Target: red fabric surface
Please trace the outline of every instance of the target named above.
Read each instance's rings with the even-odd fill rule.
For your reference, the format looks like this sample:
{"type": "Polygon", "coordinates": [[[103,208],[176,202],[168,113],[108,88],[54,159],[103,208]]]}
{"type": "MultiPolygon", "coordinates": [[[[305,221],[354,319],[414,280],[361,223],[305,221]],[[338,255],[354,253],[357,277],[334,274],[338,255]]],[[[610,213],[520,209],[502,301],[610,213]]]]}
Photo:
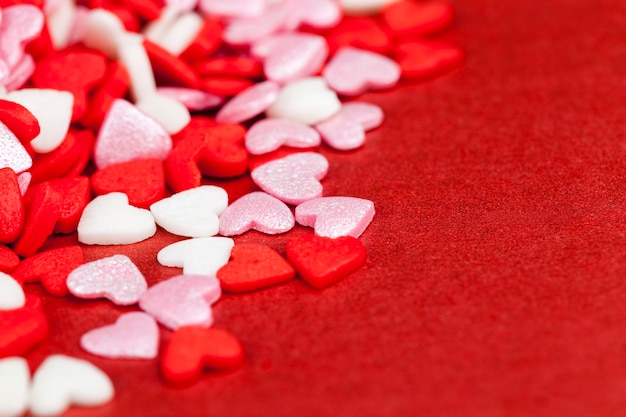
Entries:
{"type": "MultiPolygon", "coordinates": [[[[113,322],[123,309],[104,302],[44,296],[44,307],[51,321],[50,340],[27,356],[34,367],[48,354],[61,353],[87,358],[107,372],[115,382],[115,401],[94,410],[74,409],[67,416],[382,416],[526,416],[530,417],[617,416],[626,414],[626,116],[626,3],[612,0],[550,1],[455,0],[458,17],[454,38],[467,49],[468,62],[463,69],[425,84],[405,84],[393,90],[361,97],[382,106],[388,116],[384,126],[369,134],[365,148],[348,154],[323,150],[330,161],[329,175],[323,182],[326,195],[350,195],[374,200],[378,215],[361,238],[370,254],[365,268],[325,291],[314,291],[300,281],[244,295],[226,295],[215,307],[216,327],[229,330],[241,340],[247,353],[244,368],[234,373],[209,375],[193,386],[175,389],[164,384],[156,361],[113,361],[82,353],[77,341],[86,330],[113,322]]],[[[156,251],[179,238],[160,232],[157,238],[127,247],[85,248],[87,261],[121,252],[129,255],[153,284],[180,271],[157,266],[156,251]]],[[[285,236],[267,237],[251,231],[235,241],[266,243],[283,253],[288,237],[311,231],[300,228],[285,236]]],[[[246,178],[226,184],[232,200],[252,189],[246,178]]],[[[27,291],[42,294],[40,286],[32,283],[27,291]]],[[[72,237],[49,245],[67,244],[72,237]]]]}

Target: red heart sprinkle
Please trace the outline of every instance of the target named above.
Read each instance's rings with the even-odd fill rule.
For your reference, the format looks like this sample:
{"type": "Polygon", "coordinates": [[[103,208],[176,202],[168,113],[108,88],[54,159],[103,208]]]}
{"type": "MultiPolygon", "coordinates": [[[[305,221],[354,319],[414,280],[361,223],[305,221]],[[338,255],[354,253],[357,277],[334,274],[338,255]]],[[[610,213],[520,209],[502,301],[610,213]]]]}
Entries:
{"type": "Polygon", "coordinates": [[[16,175],[14,171],[10,168],[2,168],[0,171],[0,243],[10,243],[17,239],[23,228],[25,213],[23,201],[16,175]]]}
{"type": "Polygon", "coordinates": [[[81,216],[84,209],[89,202],[91,197],[89,179],[88,177],[72,177],[53,180],[49,182],[50,186],[61,195],[62,202],[58,219],[53,232],[68,234],[76,231],[81,216]]]}
{"type": "Polygon", "coordinates": [[[113,103],[117,99],[124,97],[128,91],[130,83],[129,75],[124,66],[117,62],[113,62],[109,67],[108,73],[102,83],[91,96],[89,101],[88,108],[84,116],[81,120],[81,124],[94,129],[99,128],[113,103]]]}
{"type": "Polygon", "coordinates": [[[462,49],[449,43],[442,41],[408,41],[397,44],[394,50],[397,60],[402,72],[402,77],[411,79],[431,77],[450,70],[462,64],[464,57],[464,53],[462,49]]]}
{"type": "Polygon", "coordinates": [[[188,383],[198,379],[205,367],[218,371],[235,370],[242,366],[244,357],[242,344],[233,335],[225,330],[195,326],[183,326],[174,332],[162,355],[161,367],[164,377],[169,381],[175,383],[188,383]]]}
{"type": "Polygon", "coordinates": [[[34,159],[32,168],[30,170],[32,177],[32,183],[38,183],[63,176],[68,172],[80,158],[82,154],[85,150],[73,131],[69,131],[61,144],[51,152],[44,154],[37,155],[34,159]]]}
{"type": "Polygon", "coordinates": [[[220,280],[222,289],[231,292],[242,292],[255,290],[288,281],[294,278],[295,272],[291,265],[281,256],[270,247],[259,244],[252,243],[248,244],[240,244],[233,247],[230,261],[218,271],[216,276],[220,280]]]}
{"type": "Polygon", "coordinates": [[[368,17],[344,17],[340,23],[328,33],[327,39],[330,49],[333,53],[340,48],[346,46],[352,46],[357,48],[364,49],[383,54],[391,47],[391,40],[389,36],[375,19],[368,17]]]}
{"type": "Polygon", "coordinates": [[[190,63],[192,63],[206,58],[212,55],[220,46],[222,42],[222,37],[223,25],[216,19],[209,18],[205,19],[203,27],[198,33],[196,37],[186,49],[181,53],[180,58],[190,63]]]}
{"type": "Polygon", "coordinates": [[[155,43],[145,39],[143,44],[150,60],[156,78],[168,85],[177,85],[197,89],[200,85],[200,79],[193,69],[183,60],[175,56],[155,43]]]}
{"type": "Polygon", "coordinates": [[[121,3],[129,7],[140,18],[145,21],[152,21],[156,19],[160,16],[161,12],[161,1],[145,0],[125,0],[121,3]]]}
{"type": "Polygon", "coordinates": [[[5,100],[0,100],[0,122],[4,123],[13,133],[19,140],[31,156],[35,153],[29,142],[39,135],[40,131],[39,123],[35,116],[27,109],[21,105],[17,103],[5,100]]]}
{"type": "Polygon", "coordinates": [[[20,283],[40,281],[48,293],[53,295],[60,296],[68,295],[69,291],[66,282],[69,273],[84,263],[83,252],[79,246],[68,246],[39,253],[22,261],[18,267],[11,275],[20,283]]]}
{"type": "Polygon", "coordinates": [[[454,17],[454,10],[452,6],[446,3],[439,2],[435,2],[423,4],[410,0],[402,0],[388,5],[384,10],[382,14],[382,18],[391,32],[395,35],[427,35],[439,32],[446,29],[452,24],[454,17]]]}
{"type": "Polygon", "coordinates": [[[202,87],[205,91],[224,97],[234,96],[254,85],[254,82],[244,78],[223,76],[225,77],[210,77],[202,79],[202,87]]]}
{"type": "Polygon", "coordinates": [[[19,266],[20,260],[18,256],[8,247],[4,245],[0,245],[0,272],[9,273],[13,271],[19,266]]]}
{"type": "Polygon", "coordinates": [[[27,293],[24,307],[12,310],[0,310],[0,358],[14,356],[23,355],[36,345],[45,339],[48,333],[48,325],[46,317],[43,311],[41,300],[37,296],[27,293]]]}
{"type": "Polygon", "coordinates": [[[224,57],[207,59],[196,63],[195,68],[199,75],[203,77],[210,76],[236,76],[254,78],[260,78],[263,74],[263,67],[261,62],[253,58],[236,56],[238,57],[224,57]]]}
{"type": "Polygon", "coordinates": [[[204,133],[204,142],[198,158],[198,167],[203,174],[210,177],[223,178],[235,177],[245,173],[248,166],[248,154],[244,142],[246,130],[243,126],[235,124],[219,124],[214,126],[205,128],[204,133]]]}
{"type": "Polygon", "coordinates": [[[365,247],[358,239],[348,236],[334,239],[307,234],[294,238],[287,242],[286,249],[286,255],[300,276],[309,284],[317,289],[321,289],[331,285],[357,270],[365,263],[367,255],[365,247]]]}
{"type": "Polygon", "coordinates": [[[107,166],[106,168],[96,171],[91,178],[91,183],[93,190],[96,195],[100,195],[107,194],[111,192],[124,192],[128,197],[131,205],[143,208],[148,208],[151,204],[164,198],[165,194],[165,180],[162,160],[155,159],[139,159],[107,166]]]}

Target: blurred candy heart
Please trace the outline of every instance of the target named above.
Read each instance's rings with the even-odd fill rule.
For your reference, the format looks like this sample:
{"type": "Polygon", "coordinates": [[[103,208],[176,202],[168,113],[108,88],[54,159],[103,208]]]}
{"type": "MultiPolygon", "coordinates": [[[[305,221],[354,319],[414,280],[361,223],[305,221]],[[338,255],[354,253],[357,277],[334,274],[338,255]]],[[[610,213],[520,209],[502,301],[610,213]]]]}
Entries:
{"type": "Polygon", "coordinates": [[[350,236],[357,238],[362,234],[374,217],[375,211],[373,202],[365,199],[350,197],[323,197],[304,202],[296,207],[296,221],[303,226],[313,227],[316,235],[326,237],[335,238],[343,236],[350,236]]]}
{"type": "Polygon", "coordinates": [[[185,240],[171,244],[160,250],[157,255],[157,259],[160,264],[166,266],[183,268],[184,275],[198,275],[214,277],[217,270],[227,262],[230,256],[230,252],[235,243],[232,239],[223,237],[208,237],[204,238],[197,238],[185,240]]]}
{"type": "Polygon", "coordinates": [[[286,232],[292,229],[295,224],[295,221],[290,209],[280,200],[268,194],[261,192],[253,192],[242,197],[230,205],[221,215],[219,221],[219,231],[221,235],[226,236],[238,235],[252,229],[267,234],[277,234],[286,232]]]}

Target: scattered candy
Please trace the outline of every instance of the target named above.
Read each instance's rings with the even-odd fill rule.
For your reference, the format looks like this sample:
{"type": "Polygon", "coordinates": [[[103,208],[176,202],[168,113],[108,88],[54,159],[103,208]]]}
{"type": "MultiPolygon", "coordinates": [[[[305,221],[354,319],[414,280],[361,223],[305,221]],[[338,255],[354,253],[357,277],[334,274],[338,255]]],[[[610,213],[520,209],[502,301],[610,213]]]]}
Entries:
{"type": "Polygon", "coordinates": [[[263,192],[253,192],[242,197],[230,205],[221,215],[219,221],[219,233],[224,236],[230,236],[239,235],[251,229],[268,234],[275,234],[284,233],[292,229],[295,224],[294,216],[288,206],[278,199],[270,195],[263,192]]]}
{"type": "Polygon", "coordinates": [[[30,386],[30,372],[28,364],[24,358],[18,357],[8,357],[10,358],[0,359],[0,391],[2,394],[0,397],[0,416],[7,417],[18,417],[25,413],[28,407],[30,386]]]}
{"type": "Polygon", "coordinates": [[[33,295],[27,294],[25,304],[22,308],[10,310],[0,310],[0,358],[22,355],[44,340],[48,334],[48,322],[43,310],[41,300],[37,297],[33,295]]]}
{"type": "Polygon", "coordinates": [[[232,99],[220,110],[216,116],[216,121],[220,123],[239,123],[254,117],[268,109],[276,99],[279,89],[279,85],[271,81],[265,81],[265,82],[257,84],[240,93],[232,99]]]}
{"type": "Polygon", "coordinates": [[[288,120],[267,118],[256,123],[247,131],[245,139],[245,146],[249,153],[256,155],[262,154],[274,151],[282,146],[286,146],[298,148],[309,148],[318,146],[321,142],[320,135],[316,130],[304,124],[288,120]]]}
{"type": "Polygon", "coordinates": [[[450,4],[439,2],[432,2],[423,4],[410,0],[401,0],[387,6],[383,11],[381,17],[391,31],[396,35],[400,36],[415,35],[424,36],[439,32],[450,26],[454,17],[454,10],[450,4]]]}
{"type": "Polygon", "coordinates": [[[191,111],[200,111],[215,108],[222,104],[223,100],[221,97],[204,91],[180,87],[159,87],[157,90],[158,94],[177,100],[191,111]]]}
{"type": "Polygon", "coordinates": [[[80,340],[81,347],[88,352],[100,356],[115,359],[121,358],[126,359],[154,359],[158,353],[159,331],[156,321],[150,315],[140,312],[130,312],[120,316],[114,324],[94,329],[84,334],[80,340]]]}
{"type": "Polygon", "coordinates": [[[201,275],[210,277],[214,277],[217,270],[227,263],[230,256],[230,252],[235,243],[232,239],[224,237],[208,237],[204,238],[197,238],[180,241],[167,246],[159,251],[157,255],[157,259],[160,264],[164,266],[183,268],[184,275],[201,275]]]}
{"type": "Polygon", "coordinates": [[[104,297],[119,305],[129,305],[137,303],[140,297],[147,289],[147,284],[143,275],[131,260],[126,255],[114,255],[114,256],[101,259],[83,264],[72,271],[67,278],[67,286],[72,294],[81,298],[97,298],[104,297]]]}
{"type": "Polygon", "coordinates": [[[316,235],[333,238],[337,238],[343,236],[350,236],[357,238],[362,234],[374,217],[375,211],[373,202],[369,200],[351,197],[324,197],[304,202],[296,207],[295,214],[296,221],[303,226],[314,227],[316,235]]]}
{"type": "Polygon", "coordinates": [[[310,125],[318,123],[332,116],[340,110],[341,104],[335,93],[329,89],[323,78],[317,77],[310,77],[301,79],[290,83],[282,88],[273,104],[267,110],[268,116],[275,118],[282,118],[310,125]]]}
{"type": "Polygon", "coordinates": [[[10,310],[22,308],[25,303],[25,294],[20,284],[13,278],[10,275],[0,272],[0,310],[10,310]]]}

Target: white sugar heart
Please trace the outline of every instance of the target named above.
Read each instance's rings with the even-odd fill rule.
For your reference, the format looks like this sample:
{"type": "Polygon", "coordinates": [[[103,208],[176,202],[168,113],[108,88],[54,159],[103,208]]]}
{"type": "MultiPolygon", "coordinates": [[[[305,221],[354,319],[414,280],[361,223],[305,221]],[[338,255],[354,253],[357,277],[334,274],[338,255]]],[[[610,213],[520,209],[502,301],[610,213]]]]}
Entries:
{"type": "Polygon", "coordinates": [[[41,129],[39,135],[31,141],[31,145],[36,152],[43,153],[47,153],[56,149],[63,141],[68,132],[73,111],[74,96],[70,92],[48,89],[27,88],[10,92],[7,96],[7,100],[15,102],[27,108],[37,119],[41,129]]]}
{"type": "Polygon", "coordinates": [[[107,55],[112,59],[116,59],[118,54],[118,48],[123,42],[122,40],[126,32],[123,24],[119,18],[115,14],[104,9],[92,9],[88,14],[86,18],[84,32],[82,40],[87,47],[101,51],[107,55]]]}
{"type": "Polygon", "coordinates": [[[328,46],[323,36],[301,33],[282,33],[268,36],[256,42],[252,47],[253,54],[264,59],[264,71],[267,79],[282,83],[288,82],[313,75],[319,71],[325,61],[328,54],[328,46]]]}
{"type": "Polygon", "coordinates": [[[33,378],[30,403],[30,411],[37,416],[52,416],[61,414],[74,404],[80,406],[86,407],[103,405],[112,399],[114,394],[113,385],[107,375],[94,365],[87,361],[62,355],[51,355],[42,363],[35,373],[33,378]]]}
{"type": "Polygon", "coordinates": [[[374,205],[372,201],[364,199],[352,197],[326,197],[310,200],[301,204],[296,207],[296,221],[303,226],[313,227],[316,235],[325,237],[336,238],[344,236],[350,236],[357,238],[362,234],[374,217],[375,211],[374,205]]]}
{"type": "Polygon", "coordinates": [[[157,224],[169,232],[180,236],[191,237],[210,237],[218,233],[219,227],[219,215],[228,207],[228,196],[225,190],[216,186],[202,186],[175,194],[170,197],[157,202],[150,206],[150,210],[157,224]]]}
{"type": "Polygon", "coordinates": [[[174,330],[185,325],[197,325],[207,327],[212,326],[213,320],[211,305],[221,297],[221,289],[219,281],[215,278],[205,276],[189,275],[179,275],[152,286],[140,299],[140,307],[166,327],[174,330]]]}
{"type": "Polygon", "coordinates": [[[119,305],[128,305],[136,303],[141,295],[147,290],[147,284],[143,275],[131,260],[126,255],[116,255],[86,263],[73,270],[67,278],[67,286],[72,294],[81,298],[97,298],[104,297],[119,305]]]}
{"type": "Polygon", "coordinates": [[[290,120],[266,118],[257,122],[246,132],[245,145],[249,153],[256,155],[267,153],[275,150],[284,145],[289,147],[302,148],[316,147],[320,144],[321,140],[319,133],[314,129],[304,124],[290,120]]]}
{"type": "Polygon", "coordinates": [[[84,334],[80,340],[81,347],[88,352],[100,356],[115,359],[119,358],[132,359],[154,359],[158,354],[159,332],[158,325],[153,317],[143,312],[131,312],[121,315],[114,324],[94,329],[84,334]]]}
{"type": "Polygon", "coordinates": [[[176,7],[166,7],[162,9],[159,17],[153,20],[146,25],[143,31],[144,37],[157,44],[159,44],[170,28],[181,14],[180,10],[176,7]]]}
{"type": "Polygon", "coordinates": [[[319,181],[324,178],[328,170],[328,160],[320,154],[312,152],[302,152],[269,162],[258,167],[252,171],[251,176],[253,180],[262,190],[286,203],[296,205],[311,199],[321,197],[323,188],[319,181]]]}
{"type": "Polygon", "coordinates": [[[242,197],[230,205],[220,217],[220,235],[227,236],[239,235],[251,229],[268,234],[277,234],[286,232],[292,229],[295,224],[295,220],[291,211],[285,204],[276,198],[263,192],[253,192],[242,197]]]}
{"type": "Polygon", "coordinates": [[[326,66],[324,70],[323,75],[330,87],[338,93],[344,95],[357,95],[365,92],[370,89],[375,89],[388,88],[394,86],[398,81],[400,77],[400,67],[396,62],[385,56],[373,52],[351,47],[343,47],[337,52],[326,66]]]}
{"type": "Polygon", "coordinates": [[[121,99],[116,99],[111,107],[104,120],[99,132],[94,151],[94,160],[97,167],[101,169],[114,164],[139,159],[154,158],[164,160],[172,148],[172,140],[166,131],[153,119],[142,112],[129,102],[121,99]]]}
{"type": "Polygon", "coordinates": [[[217,114],[215,120],[219,123],[240,123],[256,116],[264,112],[276,100],[280,87],[278,84],[272,81],[264,81],[248,88],[240,93],[228,102],[222,108],[217,114]]]}
{"type": "Polygon", "coordinates": [[[181,102],[168,96],[162,95],[155,91],[155,92],[144,97],[136,103],[136,107],[145,114],[149,116],[162,126],[165,131],[170,134],[176,134],[188,124],[191,118],[189,111],[181,102]]]}
{"type": "Polygon", "coordinates": [[[30,383],[30,373],[27,361],[23,358],[19,357],[9,357],[0,360],[0,416],[5,417],[17,417],[23,415],[26,411],[28,407],[30,383]]]}
{"type": "Polygon", "coordinates": [[[139,242],[153,236],[156,232],[156,225],[150,211],[129,205],[127,195],[123,193],[110,193],[95,198],[84,209],[78,225],[78,240],[82,243],[104,245],[129,244],[139,242]]]}
{"type": "Polygon", "coordinates": [[[46,23],[54,49],[59,50],[64,48],[68,45],[73,26],[74,21],[76,17],[76,5],[74,0],[60,0],[56,8],[46,14],[46,23]]]}
{"type": "Polygon", "coordinates": [[[224,237],[207,237],[205,238],[197,238],[185,240],[171,244],[160,250],[157,255],[157,259],[160,264],[166,266],[183,268],[183,273],[187,275],[200,275],[214,277],[218,269],[227,263],[230,257],[230,253],[235,242],[232,239],[224,237]]]}
{"type": "Polygon", "coordinates": [[[25,303],[25,295],[22,286],[13,278],[10,275],[0,272],[0,310],[11,310],[23,307],[25,303]]]}
{"type": "Polygon", "coordinates": [[[155,93],[156,89],[156,83],[150,60],[143,44],[143,37],[134,33],[125,33],[120,36],[117,51],[119,59],[126,69],[130,79],[130,88],[132,96],[135,101],[141,100],[155,93]]]}
{"type": "Polygon", "coordinates": [[[281,118],[296,121],[305,124],[312,125],[320,122],[332,116],[340,110],[341,104],[335,92],[329,89],[323,78],[319,77],[311,77],[293,81],[282,88],[273,104],[266,111],[267,115],[274,118],[281,118]]]}
{"type": "Polygon", "coordinates": [[[0,122],[0,168],[8,167],[17,173],[22,173],[32,167],[32,161],[31,157],[17,138],[4,124],[0,122]]]}

